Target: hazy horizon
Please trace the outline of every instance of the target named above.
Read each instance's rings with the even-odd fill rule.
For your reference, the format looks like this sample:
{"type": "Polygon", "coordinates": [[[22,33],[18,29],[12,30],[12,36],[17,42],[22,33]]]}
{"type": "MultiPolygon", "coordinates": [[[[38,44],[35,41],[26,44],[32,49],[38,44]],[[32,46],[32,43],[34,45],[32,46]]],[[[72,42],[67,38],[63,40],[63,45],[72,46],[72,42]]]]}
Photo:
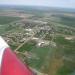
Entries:
{"type": "Polygon", "coordinates": [[[32,1],[28,0],[1,0],[0,3],[0,5],[19,5],[32,6],[43,6],[52,7],[56,7],[69,8],[75,8],[75,0],[51,0],[53,1],[49,0],[30,0],[32,1]]]}

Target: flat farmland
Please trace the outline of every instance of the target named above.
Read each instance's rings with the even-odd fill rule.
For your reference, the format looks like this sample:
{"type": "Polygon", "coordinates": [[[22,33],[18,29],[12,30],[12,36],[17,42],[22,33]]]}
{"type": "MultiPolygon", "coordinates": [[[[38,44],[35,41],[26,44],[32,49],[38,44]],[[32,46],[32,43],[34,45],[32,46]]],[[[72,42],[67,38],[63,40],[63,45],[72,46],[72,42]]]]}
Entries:
{"type": "Polygon", "coordinates": [[[7,16],[12,17],[18,17],[24,19],[34,16],[33,14],[24,13],[24,12],[16,10],[0,10],[0,16],[5,16],[9,17],[7,16]]]}
{"type": "Polygon", "coordinates": [[[0,24],[7,24],[14,21],[18,20],[22,19],[18,17],[14,17],[6,16],[0,16],[0,24]]]}

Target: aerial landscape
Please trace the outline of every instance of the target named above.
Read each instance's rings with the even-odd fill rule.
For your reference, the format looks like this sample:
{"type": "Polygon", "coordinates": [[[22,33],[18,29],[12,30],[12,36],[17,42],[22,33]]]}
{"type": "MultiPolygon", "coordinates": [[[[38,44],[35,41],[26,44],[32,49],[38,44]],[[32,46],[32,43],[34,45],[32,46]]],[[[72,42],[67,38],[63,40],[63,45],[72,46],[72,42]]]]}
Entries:
{"type": "Polygon", "coordinates": [[[20,60],[27,64],[37,75],[75,75],[75,9],[54,7],[32,6],[7,5],[0,5],[0,36],[2,36],[7,43],[8,43],[10,47],[16,54],[20,60]]]}

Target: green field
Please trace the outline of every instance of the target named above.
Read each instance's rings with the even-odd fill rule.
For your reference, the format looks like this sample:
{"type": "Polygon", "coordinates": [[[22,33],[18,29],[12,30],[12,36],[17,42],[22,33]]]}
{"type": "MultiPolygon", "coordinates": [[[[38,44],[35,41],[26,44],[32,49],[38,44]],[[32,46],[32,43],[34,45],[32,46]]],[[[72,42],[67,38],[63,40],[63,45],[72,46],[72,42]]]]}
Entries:
{"type": "Polygon", "coordinates": [[[61,54],[61,57],[65,56],[64,57],[65,59],[62,59],[65,61],[63,63],[64,65],[58,69],[58,71],[57,75],[67,75],[73,72],[75,68],[75,64],[74,66],[75,62],[74,60],[75,56],[75,40],[70,40],[72,41],[67,40],[63,37],[61,36],[57,36],[59,37],[56,37],[55,41],[57,44],[57,52],[61,54]],[[66,57],[67,57],[68,58],[66,58],[66,57]]]}
{"type": "Polygon", "coordinates": [[[1,26],[3,24],[8,24],[8,23],[21,19],[19,17],[15,17],[5,16],[0,16],[0,22],[1,26]]]}
{"type": "Polygon", "coordinates": [[[4,34],[7,30],[6,30],[8,26],[9,25],[0,25],[0,34],[4,34]]]}
{"type": "Polygon", "coordinates": [[[19,49],[20,52],[31,51],[33,48],[34,46],[35,48],[36,42],[34,41],[30,41],[26,43],[19,49]]]}
{"type": "MultiPolygon", "coordinates": [[[[50,47],[51,46],[41,47],[37,47],[35,42],[33,41],[31,41],[27,43],[22,46],[19,50],[20,52],[24,52],[27,51],[32,53],[33,55],[31,56],[35,55],[35,57],[33,58],[27,59],[27,64],[28,64],[32,67],[38,69],[40,71],[42,66],[46,65],[43,63],[46,63],[46,58],[48,54],[49,56],[49,52],[50,54],[52,50],[50,47]]],[[[48,61],[49,61],[49,60],[48,59],[48,61]]],[[[47,65],[47,67],[48,67],[48,66],[47,65]]]]}
{"type": "Polygon", "coordinates": [[[54,19],[51,21],[58,23],[69,26],[74,27],[75,27],[75,17],[71,16],[73,17],[69,16],[59,15],[53,15],[52,17],[56,18],[58,19],[54,19]]]}
{"type": "Polygon", "coordinates": [[[13,29],[13,25],[10,25],[11,22],[16,21],[22,19],[18,17],[14,17],[4,16],[0,16],[0,34],[4,34],[5,32],[10,30],[13,29]]]}

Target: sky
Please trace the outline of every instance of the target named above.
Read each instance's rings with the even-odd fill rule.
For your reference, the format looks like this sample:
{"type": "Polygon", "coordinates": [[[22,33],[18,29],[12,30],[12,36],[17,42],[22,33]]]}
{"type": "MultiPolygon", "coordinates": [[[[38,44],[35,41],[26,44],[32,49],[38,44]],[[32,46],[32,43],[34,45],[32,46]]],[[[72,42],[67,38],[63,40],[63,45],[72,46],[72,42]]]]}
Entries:
{"type": "Polygon", "coordinates": [[[26,5],[39,6],[44,6],[57,7],[70,8],[75,8],[75,0],[0,0],[0,4],[4,4],[13,5],[26,5]]]}

